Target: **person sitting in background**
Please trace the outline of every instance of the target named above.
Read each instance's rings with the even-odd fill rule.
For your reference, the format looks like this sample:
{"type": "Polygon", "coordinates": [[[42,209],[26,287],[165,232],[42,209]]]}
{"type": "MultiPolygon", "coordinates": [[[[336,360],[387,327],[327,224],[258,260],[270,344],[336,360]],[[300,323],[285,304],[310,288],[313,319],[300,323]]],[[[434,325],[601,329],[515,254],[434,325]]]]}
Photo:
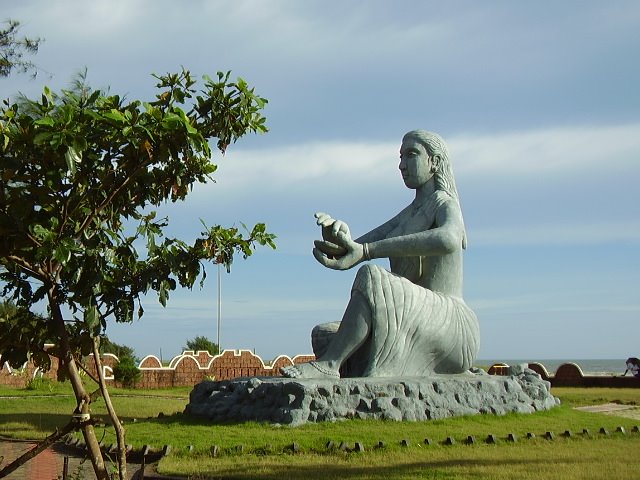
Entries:
{"type": "Polygon", "coordinates": [[[640,378],[640,359],[639,359],[635,357],[631,357],[626,360],[626,367],[627,367],[623,375],[624,376],[628,373],[626,372],[630,372],[632,373],[634,377],[636,377],[640,378]]]}

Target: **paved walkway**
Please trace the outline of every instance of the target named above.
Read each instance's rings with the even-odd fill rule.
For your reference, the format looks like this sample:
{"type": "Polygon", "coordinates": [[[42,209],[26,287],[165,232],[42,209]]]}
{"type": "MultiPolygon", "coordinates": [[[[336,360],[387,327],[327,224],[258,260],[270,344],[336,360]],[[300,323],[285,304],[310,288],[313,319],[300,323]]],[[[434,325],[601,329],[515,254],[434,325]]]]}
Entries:
{"type": "MultiPolygon", "coordinates": [[[[62,479],[65,455],[69,458],[68,471],[69,478],[78,478],[75,476],[78,472],[82,472],[79,478],[86,479],[96,479],[90,460],[83,461],[83,457],[69,453],[63,444],[56,444],[29,461],[13,472],[5,478],[9,480],[55,480],[62,479]]],[[[0,465],[0,469],[36,445],[36,442],[20,441],[10,441],[0,440],[0,457],[5,457],[0,465]]],[[[128,477],[133,479],[140,469],[140,464],[128,464],[128,477]]]]}
{"type": "MultiPolygon", "coordinates": [[[[64,459],[65,455],[56,444],[37,456],[4,478],[19,480],[56,480],[62,477],[64,465],[64,459]]],[[[0,456],[5,457],[1,466],[5,466],[18,457],[35,446],[36,442],[24,442],[0,441],[0,456]]],[[[93,472],[89,462],[81,464],[81,458],[75,457],[69,457],[68,473],[70,475],[77,472],[78,468],[82,468],[85,473],[84,477],[89,478],[95,478],[88,475],[93,472]]]]}
{"type": "MultiPolygon", "coordinates": [[[[21,467],[6,477],[5,478],[18,480],[29,479],[56,480],[58,476],[62,477],[63,465],[63,457],[58,455],[50,448],[34,459],[21,467]]],[[[3,467],[33,447],[36,443],[26,442],[3,442],[0,442],[0,456],[4,457],[1,467],[3,467]]]]}

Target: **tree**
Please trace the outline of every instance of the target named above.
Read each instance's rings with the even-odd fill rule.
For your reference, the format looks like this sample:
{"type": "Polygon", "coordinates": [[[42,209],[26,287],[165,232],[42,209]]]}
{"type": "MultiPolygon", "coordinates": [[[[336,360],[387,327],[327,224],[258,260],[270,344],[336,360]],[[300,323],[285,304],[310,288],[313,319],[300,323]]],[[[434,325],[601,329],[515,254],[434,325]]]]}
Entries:
{"type": "Polygon", "coordinates": [[[118,362],[113,370],[115,380],[120,382],[124,387],[134,387],[136,381],[140,378],[141,373],[137,366],[138,361],[133,348],[125,345],[122,345],[112,342],[106,335],[100,339],[100,354],[109,353],[113,354],[118,358],[118,362]]]}
{"type": "Polygon", "coordinates": [[[195,352],[200,351],[208,351],[212,356],[219,353],[219,346],[204,336],[197,336],[191,340],[187,340],[187,346],[182,349],[185,350],[191,350],[195,352]]]}
{"type": "Polygon", "coordinates": [[[23,59],[25,54],[36,54],[42,40],[38,38],[33,39],[26,37],[19,38],[18,33],[20,29],[20,22],[13,20],[6,20],[4,29],[0,29],[0,77],[6,77],[10,75],[13,70],[25,73],[29,71],[33,71],[35,76],[35,65],[32,63],[23,59]]]}
{"type": "Polygon", "coordinates": [[[38,322],[17,320],[14,329],[0,329],[0,355],[16,364],[30,352],[38,352],[44,338],[54,338],[56,345],[49,353],[58,357],[78,401],[73,420],[46,441],[77,428],[82,431],[98,480],[108,478],[90,414],[90,403],[102,394],[117,435],[119,476],[126,477],[125,432],[112,405],[102,374],[99,347],[108,321],[131,322],[143,315],[142,299],[153,291],[163,307],[177,286],[190,288],[204,281],[206,260],[230,267],[235,253],[248,258],[258,244],[275,248],[273,234],[268,233],[263,223],[241,232],[237,227],[203,226],[201,235],[190,243],[163,234],[169,219],[158,218],[154,209],[165,202],[184,200],[195,183],[207,181],[215,171],[209,140],[213,138],[222,153],[243,134],[267,131],[261,111],[266,103],[242,78],[231,82],[229,73],[218,73],[216,80],[205,76],[201,88],[186,69],[174,74],[156,75],[158,93],[152,101],[131,100],[90,88],[81,75],[70,89],[55,93],[45,87],[41,98],[5,101],[0,113],[0,277],[5,292],[23,311],[36,311],[38,302],[46,303],[48,315],[38,322]],[[88,392],[80,377],[81,358],[93,352],[100,390],[88,392]],[[21,343],[16,346],[9,340],[13,334],[20,335],[21,343]]]}
{"type": "Polygon", "coordinates": [[[16,368],[22,366],[26,360],[31,359],[37,367],[47,370],[51,367],[50,357],[43,346],[53,342],[53,337],[46,331],[36,327],[46,321],[45,317],[26,308],[17,305],[13,301],[5,299],[0,302],[0,369],[5,362],[16,368]]]}
{"type": "Polygon", "coordinates": [[[113,372],[115,380],[120,382],[124,387],[134,387],[136,382],[141,376],[141,372],[137,366],[135,360],[131,357],[127,356],[120,359],[116,366],[114,367],[113,372]]]}
{"type": "Polygon", "coordinates": [[[100,353],[110,353],[118,357],[119,361],[125,358],[130,358],[137,362],[138,358],[136,357],[135,352],[133,348],[125,345],[121,345],[111,341],[107,336],[103,336],[100,341],[100,353]]]}

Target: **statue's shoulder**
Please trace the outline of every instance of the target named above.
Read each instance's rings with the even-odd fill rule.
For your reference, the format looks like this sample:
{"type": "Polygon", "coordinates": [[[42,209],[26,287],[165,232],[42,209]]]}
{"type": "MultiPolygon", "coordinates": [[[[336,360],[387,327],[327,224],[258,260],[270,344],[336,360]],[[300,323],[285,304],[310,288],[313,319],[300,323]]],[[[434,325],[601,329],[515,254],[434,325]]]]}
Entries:
{"type": "Polygon", "coordinates": [[[441,225],[445,222],[448,222],[455,218],[461,219],[461,212],[459,203],[453,196],[446,192],[442,191],[435,191],[430,202],[429,210],[434,218],[435,224],[441,225]]]}
{"type": "Polygon", "coordinates": [[[438,209],[448,204],[452,203],[457,205],[457,203],[451,195],[445,191],[441,190],[436,190],[431,197],[429,202],[433,208],[438,209]]]}

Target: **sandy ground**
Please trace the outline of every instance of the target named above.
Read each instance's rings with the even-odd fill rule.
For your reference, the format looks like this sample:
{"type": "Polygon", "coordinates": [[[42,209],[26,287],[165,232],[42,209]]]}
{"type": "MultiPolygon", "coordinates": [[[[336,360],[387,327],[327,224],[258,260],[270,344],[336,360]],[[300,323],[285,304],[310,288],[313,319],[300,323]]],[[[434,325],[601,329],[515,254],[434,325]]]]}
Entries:
{"type": "Polygon", "coordinates": [[[591,406],[576,407],[577,410],[600,413],[634,419],[640,420],[640,407],[633,405],[624,405],[613,403],[609,403],[605,404],[591,406]]]}

